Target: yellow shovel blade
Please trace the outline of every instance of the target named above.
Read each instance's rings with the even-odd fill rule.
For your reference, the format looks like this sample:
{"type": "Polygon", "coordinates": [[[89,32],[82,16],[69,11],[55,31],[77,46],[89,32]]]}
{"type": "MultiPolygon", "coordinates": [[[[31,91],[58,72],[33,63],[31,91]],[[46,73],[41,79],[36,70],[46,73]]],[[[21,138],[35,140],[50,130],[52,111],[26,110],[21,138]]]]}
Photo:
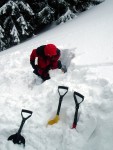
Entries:
{"type": "Polygon", "coordinates": [[[60,118],[59,119],[59,115],[56,115],[55,118],[49,121],[48,122],[49,125],[52,125],[58,122],[60,118]]]}

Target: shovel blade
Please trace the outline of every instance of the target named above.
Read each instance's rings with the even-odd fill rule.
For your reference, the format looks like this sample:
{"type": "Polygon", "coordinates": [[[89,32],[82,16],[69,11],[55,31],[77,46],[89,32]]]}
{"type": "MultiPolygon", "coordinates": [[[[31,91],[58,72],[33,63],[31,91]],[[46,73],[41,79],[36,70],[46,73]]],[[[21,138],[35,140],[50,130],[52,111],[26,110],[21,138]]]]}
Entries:
{"type": "Polygon", "coordinates": [[[12,140],[14,144],[23,144],[24,147],[25,145],[25,138],[19,134],[17,133],[13,135],[11,135],[8,139],[8,140],[12,140]]]}
{"type": "Polygon", "coordinates": [[[52,125],[58,122],[60,118],[59,119],[59,115],[56,115],[52,120],[48,121],[48,125],[52,125]]]}

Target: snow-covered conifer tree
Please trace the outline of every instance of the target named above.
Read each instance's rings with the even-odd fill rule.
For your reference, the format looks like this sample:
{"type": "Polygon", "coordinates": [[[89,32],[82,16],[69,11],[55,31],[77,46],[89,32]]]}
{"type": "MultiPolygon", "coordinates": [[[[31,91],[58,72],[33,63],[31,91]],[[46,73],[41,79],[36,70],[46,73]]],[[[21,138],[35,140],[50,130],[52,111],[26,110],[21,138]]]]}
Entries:
{"type": "Polygon", "coordinates": [[[19,35],[18,31],[15,25],[13,23],[13,26],[10,32],[11,37],[11,41],[10,39],[12,45],[15,45],[19,43],[20,42],[19,35]]]}
{"type": "Polygon", "coordinates": [[[38,14],[38,19],[40,24],[42,25],[46,24],[44,25],[49,24],[53,21],[54,12],[50,6],[48,5],[46,5],[38,14]]]}
{"type": "Polygon", "coordinates": [[[0,51],[5,50],[6,49],[5,44],[5,38],[4,33],[5,35],[4,30],[0,24],[0,51]]]}

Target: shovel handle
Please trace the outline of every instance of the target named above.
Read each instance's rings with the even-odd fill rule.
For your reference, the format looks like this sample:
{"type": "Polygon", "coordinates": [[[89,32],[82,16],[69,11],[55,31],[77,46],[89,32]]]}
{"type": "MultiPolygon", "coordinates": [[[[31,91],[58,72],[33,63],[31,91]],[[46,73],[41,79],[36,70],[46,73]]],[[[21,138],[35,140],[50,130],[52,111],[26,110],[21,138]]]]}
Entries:
{"type": "Polygon", "coordinates": [[[58,86],[58,92],[61,97],[64,97],[65,95],[68,91],[68,87],[64,86],[58,86]],[[66,90],[64,94],[61,95],[60,90],[61,89],[62,89],[66,90]]]}
{"type": "Polygon", "coordinates": [[[32,113],[33,112],[28,110],[22,109],[21,114],[22,118],[25,120],[26,120],[31,117],[32,113]],[[23,112],[26,113],[30,114],[26,117],[23,116],[23,112]]]}
{"type": "Polygon", "coordinates": [[[84,98],[85,97],[81,94],[75,91],[74,91],[73,95],[76,105],[78,105],[83,102],[84,98]],[[78,96],[82,98],[81,102],[78,102],[76,96],[78,96]]]}

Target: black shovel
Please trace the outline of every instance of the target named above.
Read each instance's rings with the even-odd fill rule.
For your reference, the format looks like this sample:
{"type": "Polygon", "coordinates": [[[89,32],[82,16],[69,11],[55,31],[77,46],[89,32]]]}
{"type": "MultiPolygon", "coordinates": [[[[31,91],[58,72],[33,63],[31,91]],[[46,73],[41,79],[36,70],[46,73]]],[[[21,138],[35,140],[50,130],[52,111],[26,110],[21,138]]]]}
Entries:
{"type": "Polygon", "coordinates": [[[28,110],[22,109],[21,113],[22,119],[22,121],[19,129],[17,133],[12,135],[8,138],[8,140],[12,140],[14,144],[23,144],[24,147],[25,145],[25,139],[22,135],[21,137],[21,132],[24,124],[27,119],[31,117],[32,113],[33,112],[28,110]],[[27,113],[30,114],[26,117],[23,116],[23,113],[27,113]]]}
{"type": "Polygon", "coordinates": [[[84,96],[77,92],[74,92],[73,96],[75,101],[76,106],[75,110],[74,121],[73,122],[72,129],[75,128],[76,128],[77,124],[78,115],[78,111],[80,103],[82,103],[84,99],[84,96]]]}
{"type": "Polygon", "coordinates": [[[58,92],[60,97],[59,98],[59,102],[56,115],[53,119],[48,121],[48,125],[52,125],[58,122],[60,118],[59,117],[60,110],[63,98],[66,94],[68,91],[68,87],[62,86],[58,86],[58,92]],[[63,90],[63,94],[62,95],[61,90],[63,90]]]}

